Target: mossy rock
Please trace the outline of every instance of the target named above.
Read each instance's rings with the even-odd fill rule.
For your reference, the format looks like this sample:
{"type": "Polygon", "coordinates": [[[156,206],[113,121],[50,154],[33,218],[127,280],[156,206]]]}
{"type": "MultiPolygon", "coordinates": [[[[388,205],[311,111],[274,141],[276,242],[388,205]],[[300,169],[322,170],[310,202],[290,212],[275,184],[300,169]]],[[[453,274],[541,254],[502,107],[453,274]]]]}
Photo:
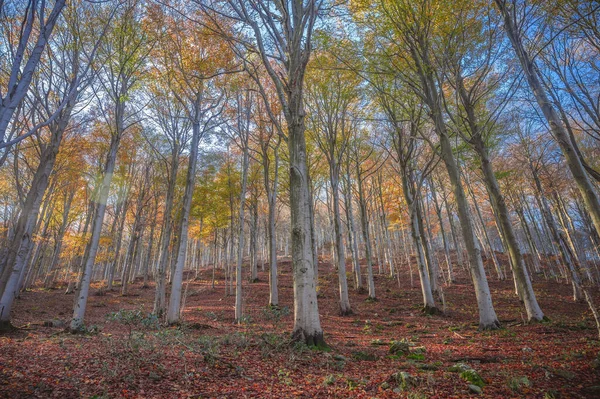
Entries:
{"type": "Polygon", "coordinates": [[[354,351],[356,352],[352,352],[352,357],[356,360],[372,361],[376,361],[378,358],[378,356],[372,353],[365,352],[361,351],[354,351]]]}
{"type": "Polygon", "coordinates": [[[412,353],[419,354],[425,354],[427,350],[426,349],[424,346],[417,346],[419,347],[414,347],[410,348],[410,352],[412,353]]]}
{"type": "Polygon", "coordinates": [[[393,378],[397,383],[400,389],[405,391],[413,388],[419,386],[419,379],[409,373],[404,371],[400,371],[392,375],[393,378]]]}
{"type": "Polygon", "coordinates": [[[472,369],[467,364],[463,363],[456,363],[448,368],[448,371],[451,372],[461,372],[466,371],[472,369]]]}
{"type": "Polygon", "coordinates": [[[485,387],[485,383],[481,376],[478,373],[478,372],[472,369],[468,369],[460,373],[460,377],[467,381],[468,382],[481,388],[485,387]]]}
{"type": "Polygon", "coordinates": [[[440,368],[437,365],[433,364],[421,363],[417,363],[416,365],[417,369],[427,371],[436,371],[440,368]]]}
{"type": "Polygon", "coordinates": [[[407,341],[392,341],[390,344],[389,352],[394,355],[404,354],[408,354],[410,351],[410,347],[407,341]]]}

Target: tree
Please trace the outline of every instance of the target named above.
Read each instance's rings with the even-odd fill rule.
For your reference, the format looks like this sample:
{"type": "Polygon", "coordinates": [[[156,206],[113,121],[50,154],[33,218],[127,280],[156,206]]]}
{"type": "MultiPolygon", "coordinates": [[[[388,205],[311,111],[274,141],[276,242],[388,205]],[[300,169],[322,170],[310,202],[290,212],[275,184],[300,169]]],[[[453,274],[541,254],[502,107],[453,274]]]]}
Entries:
{"type": "MultiPolygon", "coordinates": [[[[168,16],[168,29],[161,59],[163,63],[160,67],[170,86],[173,96],[181,105],[192,128],[192,136],[189,157],[189,161],[183,198],[182,213],[179,234],[179,239],[167,314],[167,323],[172,324],[180,321],[181,292],[184,266],[187,253],[189,220],[193,193],[195,184],[199,143],[206,133],[214,128],[221,113],[223,95],[215,80],[229,69],[227,64],[231,59],[231,53],[227,51],[222,41],[210,40],[209,30],[201,26],[187,23],[176,15],[173,19],[168,16]]],[[[165,285],[163,280],[157,289],[157,299],[155,303],[155,313],[162,315],[165,285]]],[[[163,14],[159,13],[152,18],[159,18],[163,14]]]]}
{"type": "Polygon", "coordinates": [[[307,102],[310,113],[310,125],[313,130],[312,137],[327,161],[329,168],[329,177],[331,186],[336,255],[339,286],[340,304],[340,314],[345,316],[352,313],[348,297],[345,247],[343,238],[342,223],[340,207],[339,188],[344,158],[352,136],[351,130],[355,127],[352,118],[360,104],[358,96],[359,82],[356,75],[349,71],[336,70],[334,60],[326,54],[319,54],[313,61],[307,80],[307,102]]]}
{"type": "MultiPolygon", "coordinates": [[[[57,0],[52,5],[40,0],[29,0],[25,2],[21,2],[15,7],[0,1],[0,16],[3,22],[2,26],[3,36],[7,37],[8,48],[6,52],[8,56],[3,63],[10,72],[6,82],[6,89],[0,91],[0,148],[7,147],[27,137],[27,134],[15,140],[11,137],[6,138],[6,133],[15,111],[27,94],[35,73],[58,20],[66,4],[66,0],[57,0]],[[19,15],[23,16],[19,25],[19,15]],[[11,32],[19,32],[14,37],[11,32]]],[[[36,128],[31,129],[31,133],[35,132],[40,126],[36,128]]],[[[52,111],[61,113],[61,108],[52,111]]]]}
{"type": "MultiPolygon", "coordinates": [[[[479,159],[484,181],[491,200],[492,207],[499,223],[500,232],[508,248],[513,273],[519,294],[524,303],[529,321],[540,321],[545,317],[539,306],[513,229],[508,208],[500,189],[491,161],[489,150],[489,144],[495,132],[498,113],[504,106],[502,93],[497,92],[500,85],[506,84],[506,74],[493,74],[493,61],[501,58],[503,50],[497,34],[497,24],[493,19],[485,17],[489,10],[481,7],[481,16],[476,10],[468,10],[463,13],[464,19],[454,37],[454,41],[450,47],[452,52],[446,59],[448,82],[454,90],[457,104],[455,112],[448,112],[454,119],[454,123],[458,125],[456,129],[465,141],[473,148],[479,159]],[[489,98],[495,90],[499,100],[495,109],[486,112],[489,98]],[[477,21],[488,20],[487,24],[477,23],[477,21]]],[[[475,206],[480,216],[479,208],[476,201],[475,206]]],[[[487,238],[484,225],[484,233],[487,238]]]]}
{"type": "Polygon", "coordinates": [[[136,122],[134,110],[127,106],[131,97],[132,91],[140,78],[148,51],[148,39],[141,29],[140,6],[137,1],[129,1],[117,14],[111,24],[111,28],[104,37],[105,41],[100,46],[101,70],[97,72],[102,92],[95,94],[106,102],[101,108],[110,128],[110,145],[108,150],[95,200],[97,204],[92,223],[90,240],[88,244],[88,251],[82,262],[83,268],[72,318],[69,329],[74,332],[84,331],[84,317],[88,298],[92,272],[97,252],[112,178],[116,163],[117,153],[121,139],[128,129],[136,122]]]}
{"type": "Polygon", "coordinates": [[[78,10],[76,5],[68,7],[65,17],[65,26],[60,28],[55,42],[51,43],[53,50],[48,58],[41,61],[43,68],[34,80],[37,90],[32,93],[32,117],[34,122],[39,119],[46,121],[48,135],[40,141],[40,158],[31,185],[24,201],[14,235],[14,239],[8,251],[0,279],[0,321],[3,325],[10,323],[10,313],[14,299],[20,287],[32,249],[32,235],[37,224],[41,204],[47,190],[63,137],[69,126],[74,111],[82,94],[91,82],[90,68],[95,56],[97,47],[93,47],[93,41],[83,40],[86,35],[92,38],[100,33],[84,28],[78,31],[78,24],[90,22],[89,9],[83,8],[78,10]]]}
{"type": "Polygon", "coordinates": [[[432,146],[437,149],[448,173],[456,202],[464,241],[467,249],[473,282],[477,299],[481,329],[494,329],[500,326],[494,309],[479,247],[476,237],[467,199],[461,181],[460,174],[447,127],[443,106],[441,88],[444,84],[433,59],[443,59],[447,50],[444,46],[445,32],[454,21],[445,12],[449,10],[434,0],[417,4],[403,0],[380,1],[375,20],[381,22],[382,40],[392,48],[385,50],[388,57],[395,51],[402,56],[395,64],[402,67],[395,69],[408,87],[412,89],[425,105],[438,140],[437,144],[432,142],[432,146]]]}
{"type": "Polygon", "coordinates": [[[540,77],[540,71],[536,64],[534,59],[523,43],[526,37],[519,27],[523,23],[517,18],[526,7],[518,0],[494,0],[504,22],[504,29],[520,62],[523,72],[534,97],[544,117],[548,123],[550,131],[559,145],[562,151],[568,166],[580,192],[587,210],[591,217],[596,231],[600,231],[600,202],[593,186],[590,181],[574,144],[549,97],[540,77]]]}
{"type": "Polygon", "coordinates": [[[290,196],[292,244],[292,258],[294,277],[294,321],[293,337],[310,345],[324,345],[324,340],[319,317],[314,276],[316,266],[313,256],[313,233],[311,227],[312,214],[309,184],[309,173],[306,163],[305,119],[303,87],[306,69],[312,49],[312,34],[321,6],[321,0],[296,0],[264,3],[260,1],[231,0],[224,3],[208,2],[200,5],[214,20],[218,14],[240,23],[251,33],[251,37],[230,39],[237,44],[240,39],[244,47],[252,49],[252,53],[259,55],[263,66],[275,86],[278,99],[285,117],[287,128],[287,139],[290,161],[290,196]]]}

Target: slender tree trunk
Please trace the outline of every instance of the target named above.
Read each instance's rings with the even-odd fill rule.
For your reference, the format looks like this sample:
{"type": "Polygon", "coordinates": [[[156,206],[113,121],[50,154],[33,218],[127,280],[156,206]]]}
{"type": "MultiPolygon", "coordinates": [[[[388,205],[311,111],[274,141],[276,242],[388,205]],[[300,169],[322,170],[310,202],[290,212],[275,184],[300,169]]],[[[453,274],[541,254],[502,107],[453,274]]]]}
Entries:
{"type": "Polygon", "coordinates": [[[278,289],[277,258],[276,226],[275,224],[276,214],[275,216],[276,208],[275,204],[277,188],[277,168],[276,166],[275,175],[275,179],[273,185],[273,189],[268,195],[268,221],[269,255],[269,304],[275,307],[279,305],[278,296],[278,289]]]}
{"type": "Polygon", "coordinates": [[[481,224],[481,232],[487,246],[489,250],[489,254],[497,274],[498,280],[505,280],[505,276],[497,258],[494,247],[493,247],[487,231],[486,225],[479,207],[478,202],[470,182],[467,183],[468,190],[473,200],[473,204],[477,214],[479,220],[481,224]]]}
{"type": "Polygon", "coordinates": [[[414,198],[415,192],[414,184],[412,172],[404,170],[402,174],[403,193],[409,212],[410,226],[410,230],[416,254],[417,267],[421,284],[421,289],[423,300],[424,311],[429,314],[436,313],[437,309],[433,295],[424,249],[423,237],[421,234],[422,229],[421,227],[422,221],[417,207],[418,205],[414,198]]]}
{"type": "Polygon", "coordinates": [[[514,9],[515,5],[510,6],[508,0],[494,0],[503,18],[505,30],[517,55],[525,75],[526,79],[555,139],[559,145],[582,197],[586,208],[590,215],[596,230],[600,232],[600,203],[594,187],[590,181],[580,158],[558,114],[554,108],[541,82],[540,73],[533,59],[524,47],[523,40],[516,16],[519,11],[514,9]]]}
{"type": "MultiPolygon", "coordinates": [[[[129,197],[128,199],[129,188],[126,188],[124,194],[123,203],[121,213],[118,224],[118,231],[116,239],[116,244],[114,256],[110,269],[109,274],[109,280],[107,286],[108,289],[112,289],[114,281],[114,276],[119,266],[119,261],[121,254],[121,250],[123,235],[124,227],[128,209],[129,197]]],[[[123,281],[121,281],[121,285],[123,285],[123,281]]]]}
{"type": "Polygon", "coordinates": [[[370,230],[366,201],[364,193],[362,177],[360,171],[360,167],[357,163],[356,167],[357,169],[357,181],[359,197],[359,205],[363,238],[365,246],[365,251],[367,266],[367,281],[369,297],[372,301],[376,299],[373,271],[372,249],[369,228],[370,230]]]}
{"type": "Polygon", "coordinates": [[[159,252],[159,258],[157,268],[157,272],[155,276],[156,284],[155,296],[153,313],[160,318],[164,315],[166,306],[166,270],[168,261],[169,251],[173,226],[172,217],[172,212],[179,161],[178,158],[179,148],[176,144],[172,149],[171,158],[171,168],[167,188],[165,204],[163,215],[163,227],[161,232],[161,236],[159,252]]]}
{"type": "Polygon", "coordinates": [[[576,268],[574,256],[570,250],[563,232],[559,230],[555,222],[548,203],[544,195],[540,180],[534,167],[530,165],[536,188],[539,195],[540,209],[547,226],[549,228],[552,239],[559,250],[562,256],[563,261],[567,267],[571,275],[571,281],[573,288],[573,297],[575,301],[583,301],[583,296],[581,280],[576,268]]]}
{"type": "Polygon", "coordinates": [[[84,318],[95,259],[98,249],[110,186],[116,162],[117,154],[122,132],[122,129],[118,129],[111,137],[111,141],[102,176],[99,189],[97,193],[97,203],[96,212],[93,219],[89,244],[89,250],[83,264],[83,273],[79,285],[74,308],[73,315],[70,325],[70,330],[74,332],[81,332],[84,328],[84,318]]]}
{"type": "Polygon", "coordinates": [[[242,269],[243,259],[245,215],[246,191],[247,186],[249,162],[248,136],[249,132],[247,131],[240,134],[247,136],[242,138],[243,144],[242,177],[239,208],[239,233],[237,253],[236,278],[235,318],[236,322],[240,324],[243,318],[243,299],[242,284],[243,278],[242,269]]]}
{"type": "Polygon", "coordinates": [[[195,185],[198,153],[198,148],[201,136],[199,116],[199,99],[197,99],[196,107],[195,120],[193,120],[192,129],[193,130],[188,165],[185,190],[184,190],[178,249],[172,281],[167,314],[167,324],[174,324],[180,322],[180,315],[182,292],[183,275],[185,262],[187,253],[188,235],[189,218],[191,207],[193,193],[195,185]]]}
{"type": "Polygon", "coordinates": [[[509,212],[495,176],[487,151],[481,138],[477,136],[478,140],[476,140],[474,147],[481,161],[481,168],[488,191],[490,195],[491,202],[500,225],[500,231],[505,240],[511,261],[512,270],[517,284],[520,296],[524,303],[529,321],[540,321],[545,317],[537,301],[526,266],[513,230],[509,212]]]}
{"type": "Polygon", "coordinates": [[[8,253],[6,265],[0,278],[0,329],[10,327],[10,315],[14,301],[18,293],[20,278],[31,249],[33,232],[38,220],[41,203],[49,183],[50,175],[53,169],[63,134],[70,118],[70,112],[52,128],[50,141],[43,150],[40,158],[40,162],[32,180],[31,186],[28,192],[16,226],[12,245],[8,253]]]}
{"type": "Polygon", "coordinates": [[[435,189],[433,179],[429,179],[429,183],[434,205],[440,228],[440,232],[442,239],[443,244],[446,263],[448,276],[448,283],[451,284],[453,283],[453,273],[452,264],[450,256],[450,251],[447,238],[442,215],[442,209],[439,203],[435,189]]]}
{"type": "Polygon", "coordinates": [[[355,279],[355,289],[360,292],[364,290],[360,268],[359,253],[357,239],[356,227],[353,212],[353,202],[351,184],[350,178],[351,180],[349,165],[349,160],[346,164],[346,177],[344,185],[345,189],[344,198],[345,200],[346,216],[348,227],[348,241],[350,245],[355,279]]]}
{"type": "Polygon", "coordinates": [[[63,208],[62,221],[57,234],[53,253],[44,282],[44,287],[49,289],[54,279],[54,270],[57,268],[60,257],[64,236],[69,223],[69,219],[68,218],[71,206],[75,193],[75,189],[71,189],[66,196],[65,202],[63,208]]]}
{"type": "Polygon", "coordinates": [[[338,272],[338,281],[340,300],[339,304],[340,308],[340,313],[343,317],[352,313],[352,312],[349,300],[346,273],[346,259],[342,228],[342,224],[339,201],[339,169],[338,165],[334,164],[330,166],[330,174],[332,194],[332,203],[334,218],[334,228],[335,240],[336,256],[338,272]]]}
{"type": "Polygon", "coordinates": [[[258,198],[256,194],[254,196],[251,208],[252,212],[252,219],[250,233],[250,267],[251,271],[250,280],[252,282],[258,282],[258,229],[259,225],[258,214],[258,198]]]}

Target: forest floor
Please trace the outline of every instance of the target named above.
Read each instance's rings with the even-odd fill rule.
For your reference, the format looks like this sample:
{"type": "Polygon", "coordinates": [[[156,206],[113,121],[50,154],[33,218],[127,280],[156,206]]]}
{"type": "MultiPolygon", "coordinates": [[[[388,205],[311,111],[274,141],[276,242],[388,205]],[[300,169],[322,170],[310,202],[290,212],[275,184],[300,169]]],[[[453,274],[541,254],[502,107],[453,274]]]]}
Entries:
{"type": "Polygon", "coordinates": [[[402,275],[399,281],[380,275],[375,276],[378,302],[366,301],[367,296],[351,290],[350,299],[354,315],[338,317],[337,275],[329,264],[320,265],[319,304],[322,325],[329,350],[315,350],[289,341],[293,320],[293,298],[290,260],[280,260],[280,310],[269,310],[267,272],[259,273],[259,282],[244,284],[245,320],[239,325],[234,324],[234,296],[226,296],[221,272],[214,291],[210,286],[211,270],[206,270],[186,284],[184,323],[178,327],[161,327],[148,314],[152,309],[154,290],[136,283],[125,298],[118,291],[106,292],[96,286],[89,300],[86,318],[89,334],[71,336],[58,321],[46,328],[44,322],[58,320],[67,323],[72,310],[73,295],[63,295],[64,289],[34,289],[23,293],[15,308],[13,322],[19,329],[0,336],[0,398],[328,398],[451,398],[474,397],[501,398],[600,398],[600,344],[591,313],[585,304],[572,302],[570,285],[536,279],[534,285],[540,305],[551,321],[529,325],[523,324],[524,310],[515,296],[513,282],[489,279],[495,306],[503,326],[501,330],[480,332],[476,328],[478,319],[473,287],[463,271],[453,285],[445,287],[446,315],[427,316],[420,311],[421,297],[417,275],[411,288],[409,275],[402,275]]]}

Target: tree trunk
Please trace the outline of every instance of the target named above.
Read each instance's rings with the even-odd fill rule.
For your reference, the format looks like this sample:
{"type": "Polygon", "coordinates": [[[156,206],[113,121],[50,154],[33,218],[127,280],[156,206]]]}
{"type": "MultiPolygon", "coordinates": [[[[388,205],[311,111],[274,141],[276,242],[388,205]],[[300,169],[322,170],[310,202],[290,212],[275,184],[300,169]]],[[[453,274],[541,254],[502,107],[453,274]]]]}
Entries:
{"type": "Polygon", "coordinates": [[[304,113],[301,92],[291,94],[289,103],[290,111],[286,116],[288,129],[288,140],[290,175],[290,197],[291,229],[294,302],[294,326],[292,334],[293,338],[307,344],[319,346],[324,345],[323,331],[321,327],[317,301],[315,278],[316,273],[313,246],[313,233],[311,224],[313,217],[309,183],[309,173],[306,160],[306,151],[304,113]]]}
{"type": "Polygon", "coordinates": [[[348,292],[346,272],[346,259],[342,228],[342,224],[339,201],[339,169],[338,165],[334,164],[330,166],[330,174],[332,194],[332,203],[334,218],[334,224],[335,244],[338,275],[338,281],[340,300],[339,304],[340,308],[340,315],[345,316],[351,314],[352,312],[348,296],[348,292]]]}
{"type": "Polygon", "coordinates": [[[512,270],[522,299],[526,309],[528,321],[540,321],[545,317],[537,301],[526,266],[513,230],[509,212],[495,176],[487,151],[481,138],[477,135],[474,147],[481,161],[481,168],[488,191],[490,195],[491,202],[500,225],[500,231],[505,240],[511,261],[512,270]]]}
{"type": "Polygon", "coordinates": [[[421,284],[421,291],[422,291],[424,311],[429,314],[438,312],[433,295],[431,285],[424,248],[423,238],[421,234],[422,229],[421,227],[422,221],[420,218],[420,213],[417,208],[418,205],[414,197],[415,193],[414,184],[411,171],[404,170],[401,176],[402,177],[403,193],[409,212],[410,226],[410,230],[416,254],[417,267],[421,284]]]}
{"type": "MultiPolygon", "coordinates": [[[[243,144],[242,177],[239,208],[239,233],[237,253],[235,304],[235,319],[238,324],[240,324],[243,318],[243,298],[242,285],[243,277],[242,270],[243,258],[244,242],[245,210],[247,178],[248,174],[249,162],[248,136],[242,138],[243,144]]],[[[244,134],[248,135],[249,131],[246,131],[244,134]]]]}
{"type": "Polygon", "coordinates": [[[370,230],[366,200],[364,195],[363,182],[360,171],[360,167],[357,162],[356,168],[357,170],[357,181],[359,197],[359,205],[363,238],[365,246],[365,251],[367,266],[367,281],[369,298],[372,300],[376,299],[373,271],[372,251],[369,228],[370,230]]]}
{"type": "Polygon", "coordinates": [[[171,168],[167,188],[163,220],[163,228],[161,232],[161,238],[159,252],[159,258],[157,268],[157,272],[155,276],[156,284],[155,296],[153,313],[160,318],[164,315],[166,306],[166,269],[168,261],[169,249],[173,227],[172,216],[172,211],[174,199],[174,194],[179,162],[178,157],[179,149],[177,145],[172,148],[171,159],[171,168]]]}
{"type": "Polygon", "coordinates": [[[344,196],[345,202],[346,216],[348,227],[348,241],[350,245],[355,279],[355,289],[360,292],[364,290],[360,268],[359,253],[357,239],[356,227],[353,213],[353,209],[352,202],[353,204],[352,191],[350,178],[349,160],[346,163],[346,178],[344,183],[345,191],[344,196]]]}
{"type": "MultiPolygon", "coordinates": [[[[479,311],[479,329],[495,329],[500,327],[494,308],[481,256],[481,250],[478,245],[476,239],[468,202],[461,182],[459,170],[453,152],[452,145],[448,136],[440,102],[440,96],[433,75],[433,67],[427,52],[421,55],[417,54],[416,50],[412,48],[412,57],[418,64],[420,68],[418,72],[425,95],[425,100],[430,110],[430,115],[434,124],[435,130],[439,138],[441,157],[446,167],[457,204],[458,215],[461,223],[462,233],[469,259],[469,263],[479,311]]],[[[423,43],[417,43],[424,47],[423,43]]]]}
{"type": "MultiPolygon", "coordinates": [[[[193,129],[185,189],[184,192],[180,227],[179,242],[175,267],[171,284],[171,292],[168,305],[167,320],[167,324],[174,324],[180,322],[180,312],[182,293],[182,289],[184,266],[187,252],[188,234],[189,218],[193,193],[195,185],[197,164],[199,142],[201,137],[200,122],[197,118],[193,121],[192,129],[193,129]]],[[[196,103],[197,111],[199,106],[196,103]]]]}
{"type": "Polygon", "coordinates": [[[81,332],[84,328],[84,318],[89,292],[93,268],[98,248],[109,191],[116,162],[117,152],[121,137],[122,129],[117,129],[116,133],[112,134],[111,141],[105,164],[99,189],[97,193],[97,208],[92,222],[91,235],[89,243],[89,250],[83,264],[83,273],[79,285],[73,312],[73,317],[70,324],[70,330],[73,332],[81,332]]]}
{"type": "Polygon", "coordinates": [[[40,158],[40,162],[32,180],[31,186],[28,192],[16,226],[12,245],[8,253],[6,265],[2,272],[0,280],[0,329],[10,326],[10,315],[15,298],[18,293],[20,277],[28,259],[31,248],[33,231],[38,221],[38,216],[42,200],[46,191],[55,162],[64,131],[70,118],[70,109],[61,120],[52,127],[50,141],[43,150],[40,158]]]}
{"type": "Polygon", "coordinates": [[[506,0],[494,0],[503,18],[505,30],[517,55],[531,90],[544,116],[555,139],[559,145],[582,197],[586,208],[590,215],[596,230],[600,232],[600,204],[594,188],[590,181],[580,158],[560,118],[549,99],[539,77],[539,71],[530,55],[525,48],[515,16],[518,10],[511,9],[506,0]]]}

